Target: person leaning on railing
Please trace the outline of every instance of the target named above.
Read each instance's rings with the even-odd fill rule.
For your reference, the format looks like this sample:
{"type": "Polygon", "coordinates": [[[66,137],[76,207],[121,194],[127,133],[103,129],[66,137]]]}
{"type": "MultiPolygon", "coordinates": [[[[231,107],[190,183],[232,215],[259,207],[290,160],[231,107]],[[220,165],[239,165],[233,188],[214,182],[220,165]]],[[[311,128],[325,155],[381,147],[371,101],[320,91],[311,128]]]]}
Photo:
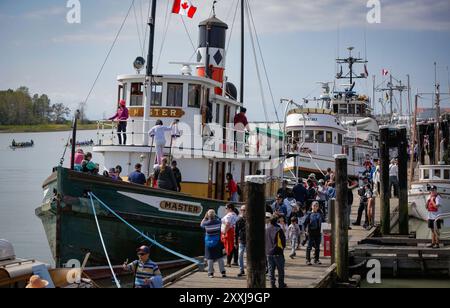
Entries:
{"type": "Polygon", "coordinates": [[[113,117],[109,118],[109,120],[114,121],[118,121],[118,126],[117,131],[118,133],[119,145],[126,145],[127,139],[126,130],[127,132],[127,121],[129,118],[129,112],[127,108],[126,109],[126,104],[125,100],[121,100],[119,104],[119,108],[117,112],[113,117]],[[123,140],[122,138],[123,135],[123,140]]]}

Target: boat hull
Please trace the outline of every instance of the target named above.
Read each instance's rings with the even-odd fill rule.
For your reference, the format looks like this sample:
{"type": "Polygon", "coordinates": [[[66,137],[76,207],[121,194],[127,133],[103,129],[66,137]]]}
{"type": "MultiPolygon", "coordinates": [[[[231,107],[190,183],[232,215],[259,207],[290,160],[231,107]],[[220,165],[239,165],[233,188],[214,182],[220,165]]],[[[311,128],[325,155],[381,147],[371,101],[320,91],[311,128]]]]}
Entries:
{"type": "MultiPolygon", "coordinates": [[[[113,181],[106,178],[78,173],[63,168],[59,168],[43,185],[45,195],[43,203],[36,211],[36,215],[42,220],[51,250],[58,266],[65,264],[70,260],[83,260],[86,253],[91,253],[89,264],[91,266],[106,264],[106,260],[93,214],[91,202],[86,193],[91,192],[132,225],[149,237],[154,239],[166,247],[189,257],[196,257],[204,254],[203,237],[203,231],[200,227],[200,223],[208,209],[215,209],[219,214],[224,213],[226,203],[220,201],[196,198],[188,195],[158,190],[139,185],[113,181]]],[[[132,260],[136,258],[136,248],[141,245],[150,245],[150,243],[110,213],[96,201],[94,203],[106,248],[113,264],[121,264],[126,260],[132,260]]],[[[176,260],[180,258],[156,247],[151,247],[151,257],[156,261],[176,260]]]]}

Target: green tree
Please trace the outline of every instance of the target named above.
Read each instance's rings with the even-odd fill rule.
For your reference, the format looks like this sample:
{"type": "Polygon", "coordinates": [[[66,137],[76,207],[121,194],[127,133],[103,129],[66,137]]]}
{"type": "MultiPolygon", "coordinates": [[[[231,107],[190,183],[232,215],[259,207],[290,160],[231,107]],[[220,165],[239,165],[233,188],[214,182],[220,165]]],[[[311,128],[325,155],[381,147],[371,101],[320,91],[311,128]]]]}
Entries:
{"type": "Polygon", "coordinates": [[[51,107],[51,120],[57,124],[61,124],[65,123],[70,113],[70,109],[63,104],[61,103],[56,103],[58,104],[53,104],[51,107]]]}

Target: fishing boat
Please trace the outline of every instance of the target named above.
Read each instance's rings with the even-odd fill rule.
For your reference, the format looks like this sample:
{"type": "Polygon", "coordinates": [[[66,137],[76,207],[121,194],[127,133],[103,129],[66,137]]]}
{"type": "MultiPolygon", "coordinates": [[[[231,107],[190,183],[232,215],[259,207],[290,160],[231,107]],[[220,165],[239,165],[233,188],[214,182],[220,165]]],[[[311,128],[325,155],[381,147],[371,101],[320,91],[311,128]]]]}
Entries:
{"type": "MultiPolygon", "coordinates": [[[[225,45],[228,26],[216,17],[215,14],[199,24],[199,41],[196,63],[180,63],[183,69],[179,75],[153,75],[153,49],[154,25],[150,25],[150,47],[146,75],[140,74],[144,59],[134,62],[137,73],[118,76],[118,101],[125,100],[130,114],[127,130],[128,143],[124,146],[119,144],[115,130],[116,123],[109,121],[99,121],[98,137],[93,148],[94,157],[101,157],[106,167],[122,166],[125,175],[133,171],[136,163],[142,164],[144,173],[148,178],[153,172],[156,152],[152,138],[147,134],[158,119],[166,124],[175,123],[172,132],[167,132],[164,154],[170,160],[176,160],[183,175],[180,192],[174,192],[83,173],[59,166],[43,183],[44,197],[41,206],[36,209],[36,215],[42,220],[56,264],[61,265],[72,259],[80,259],[87,252],[91,252],[90,265],[106,265],[105,253],[99,236],[101,232],[112,264],[122,264],[125,260],[134,258],[136,247],[149,242],[142,235],[152,238],[166,249],[152,247],[152,259],[159,261],[178,259],[174,257],[173,252],[189,257],[203,256],[203,234],[200,223],[208,209],[214,209],[220,216],[224,215],[228,198],[225,177],[230,172],[245,192],[245,176],[255,174],[262,164],[270,161],[270,155],[261,145],[261,137],[255,132],[250,132],[250,137],[234,129],[233,117],[244,104],[237,100],[236,87],[225,79],[225,45]],[[192,66],[196,66],[196,75],[192,74],[192,66]],[[100,229],[94,221],[98,218],[100,229]]],[[[274,178],[268,186],[268,195],[277,189],[278,181],[274,178]]],[[[153,0],[153,8],[157,3],[153,0]]]]}
{"type": "Polygon", "coordinates": [[[32,140],[28,142],[16,142],[14,139],[11,144],[10,148],[14,150],[17,149],[25,148],[29,148],[34,146],[34,141],[32,140]]]}

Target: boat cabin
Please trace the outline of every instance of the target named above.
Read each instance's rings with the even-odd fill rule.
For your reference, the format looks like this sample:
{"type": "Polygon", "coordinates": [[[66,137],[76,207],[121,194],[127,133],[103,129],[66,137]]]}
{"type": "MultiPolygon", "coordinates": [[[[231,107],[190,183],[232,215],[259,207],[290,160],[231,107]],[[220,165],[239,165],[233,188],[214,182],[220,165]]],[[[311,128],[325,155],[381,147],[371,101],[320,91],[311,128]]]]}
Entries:
{"type": "Polygon", "coordinates": [[[450,183],[450,166],[448,165],[424,165],[419,167],[419,179],[420,181],[433,182],[439,181],[443,182],[444,181],[450,183]]]}

